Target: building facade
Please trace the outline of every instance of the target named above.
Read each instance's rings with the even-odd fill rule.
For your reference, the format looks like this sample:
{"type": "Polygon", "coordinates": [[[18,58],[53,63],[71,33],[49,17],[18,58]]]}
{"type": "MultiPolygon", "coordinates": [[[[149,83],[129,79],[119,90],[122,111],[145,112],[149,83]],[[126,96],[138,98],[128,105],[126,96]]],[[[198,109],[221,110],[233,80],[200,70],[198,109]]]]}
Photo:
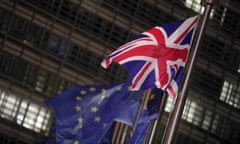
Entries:
{"type": "MultiPolygon", "coordinates": [[[[54,120],[51,110],[44,104],[44,100],[60,93],[65,89],[77,84],[109,83],[123,81],[128,79],[127,73],[121,66],[114,64],[107,70],[101,68],[100,63],[106,55],[136,35],[154,26],[176,20],[182,19],[202,13],[204,8],[201,4],[201,0],[102,0],[1,0],[0,5],[0,143],[9,144],[20,144],[33,143],[48,135],[54,120]]],[[[236,0],[221,0],[213,7],[200,49],[189,94],[182,117],[180,128],[176,142],[178,144],[237,144],[240,140],[240,40],[240,19],[240,2],[236,0]]],[[[173,106],[173,99],[169,98],[166,107],[156,143],[160,142],[169,113],[173,106]]]]}

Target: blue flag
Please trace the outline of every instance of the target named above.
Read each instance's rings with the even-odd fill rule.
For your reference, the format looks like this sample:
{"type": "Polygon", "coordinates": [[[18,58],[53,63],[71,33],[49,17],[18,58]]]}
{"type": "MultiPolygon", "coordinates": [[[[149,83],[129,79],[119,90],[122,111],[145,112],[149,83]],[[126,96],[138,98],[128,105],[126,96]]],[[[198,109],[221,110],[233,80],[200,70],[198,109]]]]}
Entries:
{"type": "Polygon", "coordinates": [[[137,126],[133,133],[133,134],[130,140],[129,139],[129,144],[143,144],[145,143],[145,139],[148,131],[148,129],[153,121],[159,117],[159,110],[162,97],[163,93],[164,92],[158,89],[153,89],[147,104],[147,108],[143,110],[139,119],[137,123],[137,126]]]}
{"type": "Polygon", "coordinates": [[[118,116],[120,111],[131,99],[135,95],[139,95],[140,99],[143,92],[139,91],[133,92],[129,91],[129,83],[119,83],[121,84],[107,85],[98,85],[78,86],[74,87],[51,99],[46,101],[46,103],[52,106],[55,112],[56,120],[56,139],[57,143],[61,143],[66,139],[70,139],[80,143],[88,144],[97,143],[101,143],[102,138],[104,137],[114,121],[114,119],[118,116]]]}
{"type": "Polygon", "coordinates": [[[47,138],[40,141],[35,144],[72,144],[74,143],[74,141],[70,139],[66,139],[61,142],[62,143],[57,143],[56,140],[56,138],[54,137],[49,137],[51,138],[47,138]]]}
{"type": "Polygon", "coordinates": [[[132,95],[131,99],[125,104],[124,109],[121,110],[119,114],[115,119],[115,121],[123,123],[129,126],[133,126],[137,113],[138,113],[139,107],[141,103],[141,101],[142,95],[132,95]]]}
{"type": "Polygon", "coordinates": [[[100,144],[112,144],[112,139],[114,132],[116,124],[116,122],[114,122],[111,126],[107,132],[101,140],[100,144]]]}

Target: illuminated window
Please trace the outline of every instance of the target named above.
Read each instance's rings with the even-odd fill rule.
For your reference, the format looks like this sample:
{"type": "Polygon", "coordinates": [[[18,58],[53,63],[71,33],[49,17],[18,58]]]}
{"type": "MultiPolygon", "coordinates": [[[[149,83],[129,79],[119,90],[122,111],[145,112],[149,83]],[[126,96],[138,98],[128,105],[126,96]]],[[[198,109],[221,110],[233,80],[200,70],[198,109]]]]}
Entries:
{"type": "Polygon", "coordinates": [[[9,94],[2,90],[0,90],[0,117],[4,118],[17,123],[18,124],[23,126],[24,127],[36,131],[34,132],[48,131],[49,126],[48,128],[50,117],[50,111],[45,107],[36,104],[28,100],[19,98],[20,97],[10,94],[9,94]]]}
{"type": "Polygon", "coordinates": [[[208,130],[211,123],[213,112],[209,110],[206,110],[203,121],[202,126],[203,129],[208,130]]]}
{"type": "Polygon", "coordinates": [[[13,120],[13,119],[16,114],[17,110],[17,106],[19,103],[19,98],[18,100],[15,96],[6,94],[6,92],[2,91],[1,92],[1,97],[0,106],[0,110],[1,114],[0,112],[1,117],[8,119],[13,120]]]}
{"type": "MultiPolygon", "coordinates": [[[[198,105],[197,104],[197,103],[191,100],[187,99],[184,109],[182,116],[182,120],[183,119],[189,122],[194,124],[195,125],[200,125],[203,113],[203,107],[198,105]]],[[[164,110],[167,112],[171,112],[174,106],[174,103],[175,101],[173,97],[168,97],[166,105],[164,110]]]]}
{"type": "Polygon", "coordinates": [[[169,112],[171,112],[174,106],[174,103],[175,101],[173,97],[169,96],[167,99],[166,105],[165,106],[164,111],[169,112]]]}
{"type": "Polygon", "coordinates": [[[50,118],[50,112],[49,114],[46,108],[39,107],[41,106],[31,103],[30,103],[27,111],[26,114],[25,118],[23,120],[23,126],[27,128],[31,129],[37,132],[40,132],[41,129],[46,130],[48,122],[45,120],[50,118]]]}
{"type": "Polygon", "coordinates": [[[189,8],[190,8],[196,12],[201,13],[203,13],[204,9],[204,8],[201,4],[201,0],[185,0],[185,6],[189,8]]]}
{"type": "Polygon", "coordinates": [[[35,90],[41,92],[46,92],[47,90],[47,88],[50,76],[50,73],[46,71],[41,69],[41,70],[38,71],[38,76],[36,84],[35,90]]]}
{"type": "Polygon", "coordinates": [[[21,105],[20,103],[19,111],[16,117],[17,122],[20,126],[24,118],[24,115],[27,109],[28,101],[26,100],[22,100],[21,105]]]}
{"type": "MultiPolygon", "coordinates": [[[[185,6],[189,8],[198,13],[202,14],[204,11],[205,7],[202,5],[201,0],[185,0],[185,6]]],[[[212,9],[210,15],[210,19],[212,19],[215,11],[216,10],[212,9]]]]}
{"type": "Polygon", "coordinates": [[[240,87],[235,84],[230,83],[230,82],[225,80],[222,88],[221,94],[219,99],[222,101],[223,101],[232,106],[238,108],[240,108],[240,87]]]}
{"type": "MultiPolygon", "coordinates": [[[[203,107],[199,105],[195,102],[191,100],[187,99],[182,116],[182,119],[186,120],[186,121],[195,125],[196,125],[200,126],[201,124],[204,113],[204,109],[203,107]]],[[[175,102],[174,98],[170,97],[168,97],[166,105],[164,110],[167,112],[171,112],[174,106],[174,102],[175,102]]],[[[209,126],[207,123],[208,120],[206,118],[205,122],[206,120],[205,124],[206,126],[204,127],[209,126]]]]}
{"type": "Polygon", "coordinates": [[[240,63],[237,70],[238,73],[240,73],[240,63]]]}
{"type": "Polygon", "coordinates": [[[193,122],[194,115],[196,107],[197,106],[195,102],[187,100],[185,105],[182,117],[183,119],[191,123],[193,122]]]}

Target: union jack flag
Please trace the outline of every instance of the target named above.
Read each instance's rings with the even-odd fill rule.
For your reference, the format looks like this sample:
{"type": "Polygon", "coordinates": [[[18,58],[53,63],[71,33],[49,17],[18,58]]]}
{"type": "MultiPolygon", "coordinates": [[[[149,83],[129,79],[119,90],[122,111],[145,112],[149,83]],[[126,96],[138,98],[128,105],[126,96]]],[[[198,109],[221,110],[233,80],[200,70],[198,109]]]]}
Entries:
{"type": "Polygon", "coordinates": [[[157,26],[150,29],[134,38],[133,40],[121,46],[104,59],[101,65],[106,69],[113,61],[122,65],[128,72],[132,81],[132,89],[135,90],[151,88],[159,88],[167,91],[171,95],[175,97],[177,96],[178,87],[183,74],[183,70],[186,62],[187,56],[189,52],[191,40],[196,27],[198,21],[198,17],[196,16],[183,20],[169,23],[161,26],[157,26]]]}

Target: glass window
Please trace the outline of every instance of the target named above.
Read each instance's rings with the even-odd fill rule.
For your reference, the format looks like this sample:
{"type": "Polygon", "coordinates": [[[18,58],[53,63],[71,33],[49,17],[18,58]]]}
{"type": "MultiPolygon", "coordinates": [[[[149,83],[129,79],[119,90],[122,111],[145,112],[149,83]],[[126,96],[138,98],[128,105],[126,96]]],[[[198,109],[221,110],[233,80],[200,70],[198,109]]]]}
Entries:
{"type": "Polygon", "coordinates": [[[60,11],[59,13],[59,17],[63,19],[68,22],[73,24],[76,16],[77,16],[77,13],[79,9],[78,5],[77,5],[74,3],[70,1],[64,0],[62,4],[61,5],[60,11]]]}
{"type": "Polygon", "coordinates": [[[228,57],[227,66],[228,67],[232,70],[237,72],[239,71],[240,61],[240,51],[238,49],[234,48],[235,49],[231,48],[233,46],[229,46],[226,48],[231,50],[230,51],[228,55],[225,55],[228,57]]]}
{"type": "MultiPolygon", "coordinates": [[[[0,62],[1,60],[0,67],[0,73],[11,77],[22,82],[27,85],[34,88],[36,91],[41,92],[45,92],[49,94],[54,95],[58,93],[59,89],[63,89],[58,85],[63,85],[61,82],[65,81],[66,85],[64,85],[64,89],[72,84],[72,83],[68,81],[61,78],[57,78],[56,75],[38,67],[26,61],[9,54],[2,51],[0,53],[0,62]],[[60,83],[58,83],[59,79],[61,81],[60,83]]],[[[95,71],[97,66],[95,64],[95,71]]],[[[90,60],[84,60],[90,62],[90,60]]],[[[89,63],[85,63],[86,66],[89,63]]],[[[98,63],[98,69],[99,67],[100,63],[99,65],[98,63]]]]}
{"type": "Polygon", "coordinates": [[[48,128],[50,117],[50,111],[48,111],[47,107],[38,105],[28,100],[19,98],[19,96],[14,95],[10,93],[6,93],[4,90],[0,90],[0,115],[1,117],[17,123],[17,124],[21,125],[26,128],[30,129],[36,132],[44,131],[47,132],[49,128],[48,128]]]}
{"type": "Polygon", "coordinates": [[[219,129],[218,131],[219,127],[220,122],[219,124],[220,121],[220,117],[219,114],[215,114],[213,118],[213,121],[211,126],[211,130],[209,130],[213,133],[218,133],[219,129]]]}
{"type": "MultiPolygon", "coordinates": [[[[76,45],[72,45],[69,50],[67,58],[67,62],[71,64],[76,65],[82,69],[90,71],[96,75],[100,75],[102,74],[98,72],[101,71],[101,69],[99,69],[101,60],[104,58],[95,53],[89,50],[76,45]]],[[[106,73],[103,78],[110,80],[114,80],[115,78],[119,78],[118,75],[120,71],[123,73],[120,75],[124,76],[121,78],[126,78],[125,75],[127,75],[126,71],[122,71],[121,70],[121,67],[117,64],[111,64],[111,66],[107,69],[102,72],[106,73]]]]}
{"type": "Polygon", "coordinates": [[[200,56],[212,63],[216,63],[220,64],[225,65],[231,69],[235,71],[238,71],[238,69],[240,62],[240,52],[238,49],[234,48],[231,48],[234,46],[230,45],[232,44],[228,45],[224,43],[218,39],[214,37],[212,37],[205,35],[203,39],[203,44],[200,50],[200,56]]]}
{"type": "Polygon", "coordinates": [[[188,135],[182,134],[184,133],[179,133],[177,136],[177,141],[176,139],[177,143],[178,144],[202,144],[202,142],[198,139],[197,141],[196,137],[194,138],[188,135]]]}
{"type": "Polygon", "coordinates": [[[42,40],[42,37],[45,36],[45,30],[41,27],[35,24],[31,23],[31,25],[29,27],[26,37],[23,42],[28,45],[33,46],[37,48],[41,46],[40,43],[44,43],[46,42],[42,40]]]}
{"type": "Polygon", "coordinates": [[[196,90],[197,90],[205,95],[211,96],[213,99],[213,97],[217,97],[218,98],[221,92],[222,85],[223,83],[221,78],[216,75],[209,72],[200,68],[196,68],[196,70],[193,77],[192,84],[193,82],[192,87],[196,88],[196,90]]]}
{"type": "Polygon", "coordinates": [[[35,5],[44,10],[45,10],[50,13],[56,15],[60,2],[59,0],[43,0],[45,1],[41,0],[33,0],[35,1],[27,0],[23,0],[26,1],[29,3],[31,3],[35,5]]]}
{"type": "Polygon", "coordinates": [[[201,5],[201,0],[185,0],[185,3],[186,7],[190,8],[196,12],[201,13],[203,13],[204,9],[204,6],[201,5]]]}
{"type": "Polygon", "coordinates": [[[21,125],[23,121],[25,112],[26,112],[28,105],[29,101],[27,100],[22,100],[20,106],[19,105],[19,110],[17,116],[16,115],[17,124],[21,125]]]}
{"type": "Polygon", "coordinates": [[[80,62],[79,57],[80,57],[84,54],[82,54],[83,48],[80,48],[80,47],[76,45],[72,45],[70,48],[69,53],[68,51],[68,56],[67,61],[70,63],[74,64],[75,63],[79,63],[80,62]]]}
{"type": "Polygon", "coordinates": [[[28,68],[27,66],[24,82],[28,85],[34,87],[36,86],[37,77],[38,73],[37,70],[38,72],[38,67],[35,66],[31,64],[28,64],[28,68]]]}
{"type": "Polygon", "coordinates": [[[9,20],[10,16],[11,18],[11,13],[1,8],[0,11],[0,20],[1,18],[0,25],[0,30],[2,31],[6,31],[8,26],[9,20]]]}
{"type": "Polygon", "coordinates": [[[175,99],[171,96],[170,95],[167,99],[166,105],[165,106],[164,111],[169,112],[171,112],[172,111],[174,107],[175,99]]]}
{"type": "Polygon", "coordinates": [[[203,38],[203,43],[200,53],[201,56],[212,62],[223,64],[226,64],[228,60],[227,54],[229,50],[230,49],[226,48],[225,44],[219,40],[215,38],[208,36],[205,35],[203,38]]]}
{"type": "Polygon", "coordinates": [[[60,78],[59,77],[58,82],[57,90],[56,94],[59,94],[67,88],[68,88],[74,85],[73,84],[73,83],[70,82],[60,78]]]}
{"type": "Polygon", "coordinates": [[[229,139],[229,138],[231,134],[231,130],[230,130],[232,123],[231,125],[231,120],[227,119],[229,118],[224,117],[221,122],[222,122],[221,126],[220,127],[221,129],[219,137],[220,135],[220,137],[225,139],[229,139]]]}
{"type": "Polygon", "coordinates": [[[116,44],[122,44],[127,41],[128,31],[127,31],[122,28],[118,26],[114,25],[112,30],[111,37],[111,41],[115,43],[116,44]]]}
{"type": "Polygon", "coordinates": [[[49,40],[47,51],[54,55],[59,57],[63,57],[66,51],[67,47],[67,41],[64,39],[59,37],[59,36],[52,34],[51,36],[50,34],[49,40]]]}
{"type": "Polygon", "coordinates": [[[79,14],[78,22],[77,20],[78,26],[82,29],[86,29],[93,34],[97,36],[99,36],[106,41],[109,41],[114,44],[118,45],[122,43],[127,41],[127,39],[129,31],[126,30],[119,26],[115,25],[114,26],[114,22],[110,22],[107,20],[101,17],[96,14],[83,11],[79,14]]]}
{"type": "MultiPolygon", "coordinates": [[[[104,0],[105,3],[112,5],[118,8],[124,12],[122,14],[125,16],[130,16],[139,19],[144,22],[144,23],[152,26],[157,25],[171,21],[175,20],[174,19],[171,15],[165,12],[160,10],[157,6],[148,2],[141,1],[137,1],[131,2],[127,0],[122,1],[120,2],[117,0],[104,0]]],[[[157,4],[156,2],[155,4],[157,4]]]]}
{"type": "Polygon", "coordinates": [[[183,119],[191,123],[193,123],[193,119],[195,116],[195,110],[197,105],[196,104],[194,101],[187,100],[186,102],[182,116],[183,119]]]}
{"type": "Polygon", "coordinates": [[[211,125],[212,118],[213,112],[209,110],[206,110],[203,120],[202,127],[203,129],[208,130],[210,125],[211,125]]]}
{"type": "Polygon", "coordinates": [[[157,6],[157,2],[156,1],[155,5],[151,4],[148,2],[140,2],[138,10],[135,17],[136,17],[141,20],[145,22],[143,23],[149,24],[151,26],[160,25],[166,23],[170,21],[174,21],[175,19],[172,15],[164,11],[159,9],[157,6]]]}
{"type": "MultiPolygon", "coordinates": [[[[31,81],[34,82],[31,86],[35,88],[36,91],[40,92],[44,92],[51,95],[55,95],[59,93],[69,87],[73,85],[73,83],[60,77],[56,77],[58,76],[54,74],[47,71],[43,69],[38,69],[38,71],[36,71],[35,78],[35,79],[31,81]]],[[[35,70],[34,68],[32,72],[35,72],[35,70]]]]}
{"type": "Polygon", "coordinates": [[[216,11],[215,9],[214,19],[213,19],[215,23],[220,25],[224,31],[234,35],[235,34],[239,24],[239,19],[238,19],[240,15],[240,14],[236,12],[227,6],[229,5],[227,3],[226,6],[221,6],[217,7],[216,11]]]}
{"type": "MultiPolygon", "coordinates": [[[[202,5],[202,0],[185,0],[185,6],[189,8],[198,13],[202,14],[203,13],[205,8],[203,4],[202,5]]],[[[215,9],[211,9],[210,15],[210,19],[212,19],[215,12],[215,9]]]]}
{"type": "Polygon", "coordinates": [[[115,7],[116,7],[124,11],[130,15],[134,16],[134,12],[135,13],[137,9],[137,5],[139,2],[139,0],[132,1],[126,0],[118,1],[120,0],[104,0],[104,2],[114,6],[115,7]]]}
{"type": "Polygon", "coordinates": [[[223,85],[222,87],[221,94],[219,99],[222,101],[223,101],[232,106],[238,108],[240,108],[240,86],[237,85],[229,82],[230,81],[225,80],[223,85]]]}
{"type": "MultiPolygon", "coordinates": [[[[104,71],[104,78],[108,80],[109,80],[109,82],[119,81],[124,80],[122,79],[119,78],[125,78],[128,76],[128,75],[126,70],[122,70],[124,69],[118,65],[120,64],[114,63],[112,63],[109,67],[109,68],[104,71]],[[126,74],[126,77],[125,76],[126,74]]],[[[124,79],[125,80],[127,79],[124,79]]]]}
{"type": "Polygon", "coordinates": [[[5,74],[3,75],[11,76],[11,77],[16,79],[20,81],[23,81],[27,66],[28,65],[26,61],[24,60],[11,55],[5,52],[2,52],[1,50],[0,55],[0,73],[5,74]]]}
{"type": "Polygon", "coordinates": [[[18,100],[15,96],[5,93],[7,92],[1,91],[0,112],[1,117],[8,119],[13,120],[13,119],[16,114],[17,110],[17,106],[19,103],[19,98],[18,100]]]}
{"type": "Polygon", "coordinates": [[[215,139],[211,137],[207,137],[206,141],[204,142],[207,144],[222,144],[219,139],[218,141],[215,137],[215,139]]]}
{"type": "Polygon", "coordinates": [[[25,39],[27,32],[28,29],[30,25],[30,22],[19,16],[15,15],[12,23],[11,24],[10,35],[23,41],[25,39]]]}
{"type": "Polygon", "coordinates": [[[48,121],[50,117],[50,114],[46,108],[40,107],[40,106],[33,103],[30,103],[27,110],[26,114],[23,120],[23,126],[27,128],[31,129],[37,132],[39,132],[43,129],[44,130],[46,130],[47,126],[48,122],[47,124],[46,118],[48,121]]]}
{"type": "Polygon", "coordinates": [[[34,124],[38,111],[39,107],[35,104],[31,103],[28,105],[28,108],[25,116],[23,120],[23,126],[30,129],[34,129],[34,124]]]}
{"type": "Polygon", "coordinates": [[[46,72],[48,71],[42,70],[38,70],[38,74],[36,83],[35,90],[41,92],[45,92],[47,91],[48,83],[50,77],[50,73],[46,72]]]}

